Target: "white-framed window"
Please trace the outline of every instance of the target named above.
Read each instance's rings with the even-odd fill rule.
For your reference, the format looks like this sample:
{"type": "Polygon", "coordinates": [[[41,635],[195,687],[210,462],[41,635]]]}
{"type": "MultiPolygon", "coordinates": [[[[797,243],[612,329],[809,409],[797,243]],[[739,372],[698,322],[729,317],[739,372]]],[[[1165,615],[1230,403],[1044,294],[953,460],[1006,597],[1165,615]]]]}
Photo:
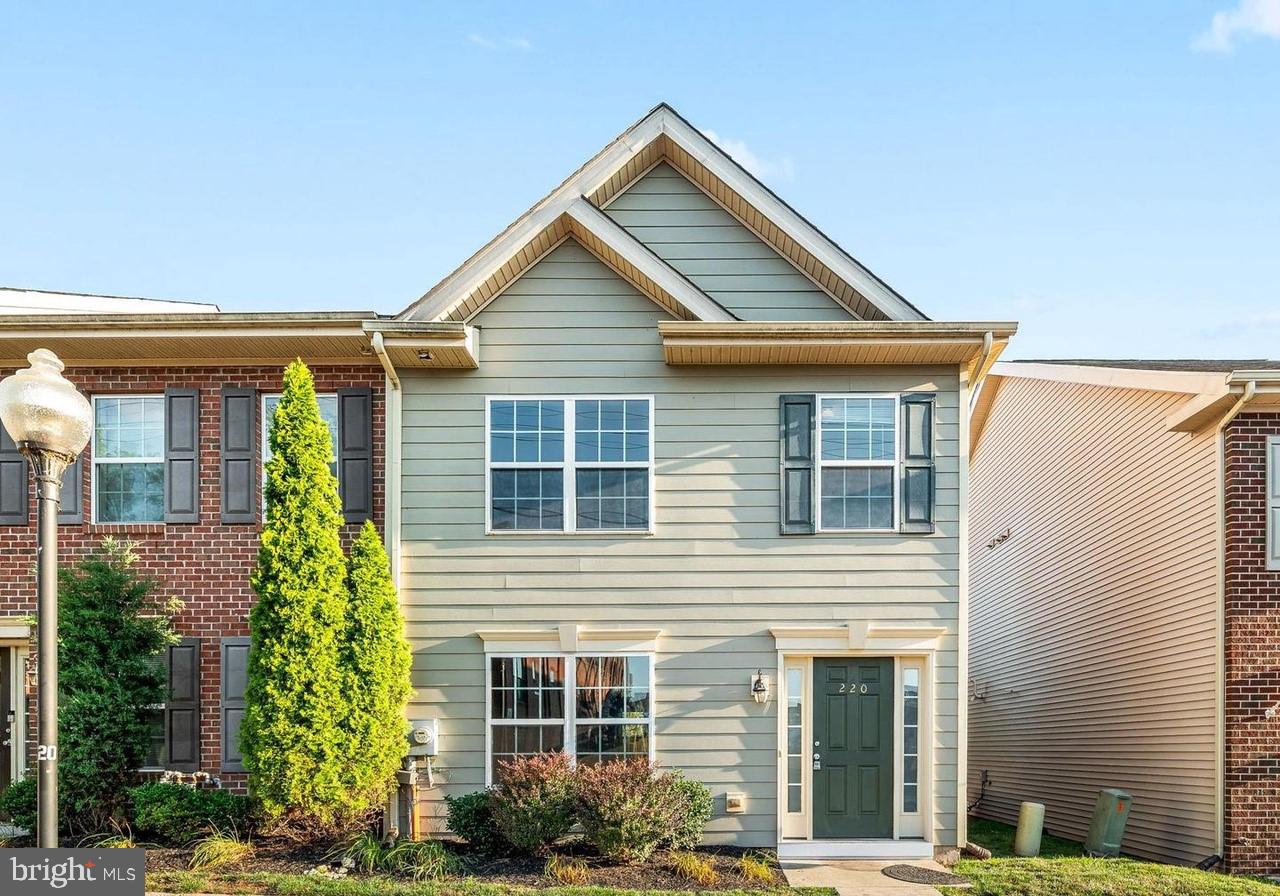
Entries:
{"type": "Polygon", "coordinates": [[[652,654],[581,654],[536,655],[488,654],[486,674],[487,706],[487,731],[486,784],[491,784],[499,778],[501,763],[520,756],[563,750],[573,761],[587,763],[638,757],[654,758],[654,671],[652,654]]]}
{"type": "MultiPolygon", "coordinates": [[[[337,474],[336,458],[338,450],[339,414],[339,405],[336,393],[318,393],[316,397],[322,419],[326,422],[329,430],[332,451],[335,459],[330,465],[330,470],[337,474]]],[[[281,393],[262,394],[261,402],[262,424],[260,428],[261,436],[262,475],[265,482],[265,468],[272,455],[269,438],[272,419],[281,398],[281,393]]]]}
{"type": "Polygon", "coordinates": [[[902,813],[919,813],[920,747],[920,697],[921,667],[904,664],[901,669],[902,705],[902,813]]]}
{"type": "Polygon", "coordinates": [[[94,424],[91,477],[93,520],[97,523],[147,523],[164,521],[165,440],[165,400],[163,395],[93,396],[94,424]]]}
{"type": "Polygon", "coordinates": [[[1267,570],[1280,570],[1280,435],[1268,437],[1266,444],[1266,524],[1267,570]]]}
{"type": "Polygon", "coordinates": [[[899,396],[892,394],[817,395],[818,474],[815,478],[818,531],[893,531],[896,527],[896,513],[899,472],[899,396]]]}
{"type": "Polygon", "coordinates": [[[648,532],[653,530],[653,396],[620,395],[616,396],[489,396],[486,401],[486,497],[488,533],[551,532],[577,533],[648,532]]]}
{"type": "Polygon", "coordinates": [[[792,814],[805,812],[804,795],[804,721],[807,708],[804,704],[806,669],[804,665],[788,665],[785,672],[786,682],[786,812],[792,814]]]}

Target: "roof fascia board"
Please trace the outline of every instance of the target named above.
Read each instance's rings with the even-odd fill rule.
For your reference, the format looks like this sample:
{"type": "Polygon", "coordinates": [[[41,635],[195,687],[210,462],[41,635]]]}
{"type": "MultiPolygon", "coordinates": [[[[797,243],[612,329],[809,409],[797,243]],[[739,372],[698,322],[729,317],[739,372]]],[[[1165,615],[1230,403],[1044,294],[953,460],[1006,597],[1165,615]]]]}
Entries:
{"type": "Polygon", "coordinates": [[[661,133],[660,110],[655,110],[615,140],[426,294],[399,314],[400,319],[434,320],[444,315],[481,285],[492,273],[539,233],[567,211],[572,203],[599,187],[608,177],[661,133]]]}
{"type": "Polygon", "coordinates": [[[649,278],[702,322],[724,322],[736,320],[733,316],[681,274],[664,262],[615,222],[584,198],[580,197],[568,206],[567,214],[573,221],[590,232],[649,278]]]}
{"type": "Polygon", "coordinates": [[[1182,371],[1163,371],[1095,366],[1012,362],[999,362],[993,366],[992,373],[1000,376],[1039,379],[1050,381],[1198,395],[1209,392],[1219,392],[1224,389],[1226,380],[1223,374],[1182,371]]]}
{"type": "Polygon", "coordinates": [[[718,322],[690,321],[661,321],[658,327],[665,335],[695,337],[715,337],[744,340],[805,339],[827,341],[842,339],[885,339],[907,341],[974,341],[981,343],[987,333],[993,333],[993,339],[1007,339],[1016,333],[1017,325],[1011,322],[957,322],[914,320],[910,321],[872,321],[850,320],[811,322],[772,321],[740,321],[718,322]]]}
{"type": "Polygon", "coordinates": [[[885,286],[881,281],[852,259],[823,234],[749,175],[706,137],[672,110],[663,107],[659,112],[663,131],[726,184],[773,222],[812,255],[852,286],[893,320],[923,320],[924,316],[885,286]]]}

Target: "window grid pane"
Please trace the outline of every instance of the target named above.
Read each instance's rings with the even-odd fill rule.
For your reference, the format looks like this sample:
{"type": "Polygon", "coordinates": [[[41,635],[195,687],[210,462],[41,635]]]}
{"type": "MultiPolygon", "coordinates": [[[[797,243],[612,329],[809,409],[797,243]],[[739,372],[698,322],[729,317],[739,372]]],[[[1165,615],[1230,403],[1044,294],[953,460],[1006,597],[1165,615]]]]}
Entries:
{"type": "MultiPolygon", "coordinates": [[[[321,417],[327,425],[330,437],[331,450],[335,459],[329,464],[331,472],[337,475],[338,434],[339,430],[338,410],[339,406],[336,394],[317,394],[317,401],[321,417]]],[[[262,459],[265,480],[265,466],[272,456],[269,435],[273,418],[281,398],[280,394],[263,396],[262,459]]]]}
{"type": "Polygon", "coordinates": [[[823,398],[821,404],[820,422],[822,459],[826,461],[893,461],[896,457],[896,438],[895,401],[890,398],[823,398]]]}
{"type": "Polygon", "coordinates": [[[577,462],[643,462],[649,460],[649,415],[648,402],[641,399],[580,399],[575,401],[575,452],[577,462]]]}
{"type": "Polygon", "coordinates": [[[904,717],[903,734],[903,812],[918,812],[919,712],[920,671],[916,668],[904,668],[902,672],[904,717]]]}
{"type": "Polygon", "coordinates": [[[887,529],[893,525],[893,469],[889,467],[825,467],[821,475],[821,503],[822,525],[824,529],[887,529]]]}
{"type": "Polygon", "coordinates": [[[558,463],[564,461],[564,402],[560,400],[499,400],[490,403],[490,458],[492,463],[558,463]]]}
{"type": "Polygon", "coordinates": [[[578,470],[576,474],[576,526],[581,529],[647,529],[649,521],[649,475],[647,469],[638,468],[606,469],[578,470]]]}
{"type": "Polygon", "coordinates": [[[803,786],[803,669],[790,667],[786,671],[787,705],[786,735],[787,749],[787,812],[802,812],[803,786]]]}
{"type": "Polygon", "coordinates": [[[497,530],[563,530],[563,471],[559,469],[546,470],[536,469],[493,469],[491,473],[491,526],[497,530]]]}

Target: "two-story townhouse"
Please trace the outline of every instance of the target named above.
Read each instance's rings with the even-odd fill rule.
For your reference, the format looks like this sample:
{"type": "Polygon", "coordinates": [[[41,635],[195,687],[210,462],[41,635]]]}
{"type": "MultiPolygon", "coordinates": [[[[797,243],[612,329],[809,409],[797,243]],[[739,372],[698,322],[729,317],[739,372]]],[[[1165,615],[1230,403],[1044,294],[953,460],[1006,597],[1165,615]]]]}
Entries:
{"type": "Polygon", "coordinates": [[[814,227],[665,104],[645,116],[398,317],[402,321],[462,325],[477,357],[473,369],[399,370],[388,400],[389,536],[415,657],[412,718],[438,721],[438,750],[416,807],[426,827],[444,829],[444,798],[493,784],[504,758],[562,749],[580,763],[636,755],[688,772],[714,789],[718,808],[707,837],[713,843],[779,847],[784,856],[928,856],[964,841],[968,413],[971,391],[1016,329],[1012,323],[934,323],[814,227]]]}
{"type": "MultiPolygon", "coordinates": [[[[183,601],[175,626],[184,639],[167,656],[170,697],[154,714],[154,750],[147,768],[208,772],[239,788],[245,778],[235,742],[242,708],[251,591],[248,577],[256,557],[262,512],[262,464],[269,449],[265,437],[285,364],[297,356],[307,360],[314,374],[322,413],[330,424],[348,543],[364,520],[384,521],[386,384],[392,358],[401,369],[428,364],[470,363],[460,325],[413,325],[379,320],[372,312],[219,314],[217,306],[0,289],[0,376],[13,372],[37,346],[54,350],[68,366],[64,373],[91,401],[96,422],[90,444],[64,477],[59,532],[60,560],[71,564],[110,537],[135,542],[142,568],[160,582],[159,594],[183,601]]],[[[0,789],[33,767],[35,720],[35,647],[31,623],[35,605],[35,497],[26,462],[0,427],[0,729],[0,789]]]]}

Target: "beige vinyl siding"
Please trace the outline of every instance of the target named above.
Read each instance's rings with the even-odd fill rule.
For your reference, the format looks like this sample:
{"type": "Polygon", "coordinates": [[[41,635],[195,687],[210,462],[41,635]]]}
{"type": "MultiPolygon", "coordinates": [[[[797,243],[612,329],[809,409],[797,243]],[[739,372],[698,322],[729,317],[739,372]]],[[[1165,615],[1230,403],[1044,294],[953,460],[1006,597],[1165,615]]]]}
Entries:
{"type": "Polygon", "coordinates": [[[1046,803],[1046,828],[1058,835],[1083,840],[1099,788],[1118,787],[1132,792],[1134,801],[1124,844],[1125,852],[1161,860],[1192,863],[1216,852],[1216,777],[1218,573],[1216,532],[1217,450],[1214,434],[1168,433],[1164,421],[1187,395],[1009,377],[998,391],[971,469],[971,535],[970,688],[969,741],[969,794],[976,800],[983,769],[992,779],[978,814],[1013,822],[1022,799],[1046,803]],[[1008,529],[1010,537],[992,549],[987,543],[1008,529]]]}
{"type": "Polygon", "coordinates": [[[772,846],[776,836],[777,700],[758,707],[748,696],[751,672],[775,669],[778,657],[770,626],[807,623],[831,625],[859,619],[945,627],[937,660],[933,834],[940,843],[954,843],[957,804],[958,384],[956,368],[675,368],[665,365],[656,324],[669,316],[572,241],[550,254],[475,320],[483,330],[484,358],[479,370],[404,375],[403,458],[403,600],[415,656],[413,718],[441,718],[437,787],[426,792],[432,824],[442,824],[444,797],[484,786],[484,653],[477,629],[554,627],[559,625],[660,627],[655,686],[657,757],[663,766],[683,768],[712,786],[719,807],[709,830],[714,842],[772,846]],[[619,537],[484,534],[484,407],[487,394],[653,394],[655,403],[656,534],[619,537]],[[779,536],[778,401],[781,393],[938,390],[938,535],[779,536]],[[726,816],[722,799],[728,789],[747,793],[747,813],[726,816]]]}
{"type": "Polygon", "coordinates": [[[745,320],[850,320],[852,316],[808,277],[666,162],[662,162],[610,202],[605,213],[734,315],[745,320]]]}

